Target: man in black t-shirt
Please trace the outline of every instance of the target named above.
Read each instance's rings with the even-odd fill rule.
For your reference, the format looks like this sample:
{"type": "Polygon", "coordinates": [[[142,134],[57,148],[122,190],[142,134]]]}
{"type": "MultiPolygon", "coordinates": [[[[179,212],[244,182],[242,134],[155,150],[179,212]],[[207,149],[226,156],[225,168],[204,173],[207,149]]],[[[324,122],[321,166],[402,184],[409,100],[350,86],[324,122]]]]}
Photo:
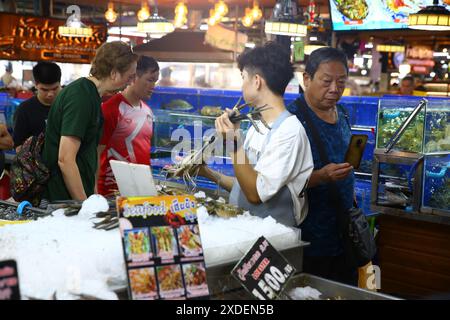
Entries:
{"type": "Polygon", "coordinates": [[[51,105],[60,91],[61,87],[60,83],[61,79],[61,70],[59,66],[52,62],[38,62],[33,69],[33,75],[37,92],[35,96],[21,103],[14,115],[14,124],[13,133],[14,145],[17,151],[29,136],[36,136],[45,130],[46,122],[51,105]]]}

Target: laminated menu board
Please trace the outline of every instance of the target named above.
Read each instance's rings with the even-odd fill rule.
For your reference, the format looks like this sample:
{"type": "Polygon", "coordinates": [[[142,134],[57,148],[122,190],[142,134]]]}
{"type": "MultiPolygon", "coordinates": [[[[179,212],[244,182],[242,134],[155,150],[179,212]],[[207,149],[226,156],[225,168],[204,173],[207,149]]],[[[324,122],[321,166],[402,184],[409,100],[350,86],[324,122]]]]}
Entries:
{"type": "Polygon", "coordinates": [[[197,218],[195,197],[189,195],[179,195],[181,196],[117,197],[117,205],[129,286],[129,297],[136,300],[159,299],[196,299],[209,297],[203,251],[197,218]]]}

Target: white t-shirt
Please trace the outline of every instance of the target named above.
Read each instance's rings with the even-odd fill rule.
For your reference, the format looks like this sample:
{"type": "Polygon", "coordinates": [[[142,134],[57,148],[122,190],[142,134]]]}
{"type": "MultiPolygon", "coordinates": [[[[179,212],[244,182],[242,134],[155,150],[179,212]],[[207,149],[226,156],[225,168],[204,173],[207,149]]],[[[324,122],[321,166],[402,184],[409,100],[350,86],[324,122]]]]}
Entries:
{"type": "Polygon", "coordinates": [[[313,170],[313,160],[309,141],[305,131],[302,125],[295,115],[291,115],[283,121],[279,127],[271,134],[270,139],[267,144],[267,133],[270,131],[261,124],[258,126],[262,133],[258,133],[253,126],[248,131],[244,143],[244,149],[250,162],[255,164],[254,168],[258,175],[256,184],[258,195],[262,202],[265,202],[275,195],[283,186],[287,185],[293,194],[293,199],[303,191],[308,181],[313,170]]]}

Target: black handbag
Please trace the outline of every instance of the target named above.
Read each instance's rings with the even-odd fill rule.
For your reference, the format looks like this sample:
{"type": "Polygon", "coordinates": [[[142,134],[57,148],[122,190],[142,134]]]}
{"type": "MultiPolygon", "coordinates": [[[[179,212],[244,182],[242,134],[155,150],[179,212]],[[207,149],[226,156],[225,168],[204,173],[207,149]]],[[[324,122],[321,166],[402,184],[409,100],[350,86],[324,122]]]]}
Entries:
{"type": "MultiPolygon", "coordinates": [[[[339,194],[339,189],[335,183],[328,183],[331,204],[337,209],[337,220],[339,236],[343,244],[345,257],[347,265],[353,267],[362,267],[371,261],[375,255],[376,251],[376,244],[368,222],[363,212],[360,208],[354,207],[348,210],[344,209],[339,194]]],[[[306,108],[310,108],[306,104],[301,102],[296,104],[300,107],[304,120],[304,124],[309,128],[312,135],[312,139],[317,147],[322,164],[324,166],[330,163],[319,133],[312,121],[309,112],[306,108]]]]}

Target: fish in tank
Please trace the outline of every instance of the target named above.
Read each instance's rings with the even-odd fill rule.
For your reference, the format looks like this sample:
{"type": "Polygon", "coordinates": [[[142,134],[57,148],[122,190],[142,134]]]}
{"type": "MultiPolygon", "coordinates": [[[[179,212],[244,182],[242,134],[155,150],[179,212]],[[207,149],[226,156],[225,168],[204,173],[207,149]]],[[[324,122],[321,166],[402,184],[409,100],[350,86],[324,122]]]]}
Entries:
{"type": "MultiPolygon", "coordinates": [[[[426,109],[421,110],[408,126],[394,147],[394,149],[401,151],[420,153],[429,153],[450,151],[450,125],[449,120],[450,108],[447,101],[437,100],[433,100],[428,102],[426,109]]],[[[380,111],[378,115],[377,142],[377,148],[385,148],[389,141],[403,123],[413,111],[413,108],[409,106],[401,108],[402,101],[398,101],[399,107],[392,107],[393,101],[386,101],[386,107],[380,107],[380,111]]],[[[404,101],[405,105],[411,103],[410,101],[404,101]]]]}
{"type": "Polygon", "coordinates": [[[427,113],[426,117],[425,138],[425,153],[439,152],[446,151],[450,151],[450,127],[449,116],[450,110],[448,111],[443,110],[438,112],[431,112],[427,113]]]}
{"type": "MultiPolygon", "coordinates": [[[[381,111],[378,118],[377,139],[377,148],[384,148],[398,129],[410,114],[412,110],[398,109],[388,109],[390,110],[381,111]]],[[[395,145],[394,149],[402,151],[413,152],[417,153],[422,152],[423,132],[424,113],[422,110],[408,126],[403,134],[395,145]]]]}

